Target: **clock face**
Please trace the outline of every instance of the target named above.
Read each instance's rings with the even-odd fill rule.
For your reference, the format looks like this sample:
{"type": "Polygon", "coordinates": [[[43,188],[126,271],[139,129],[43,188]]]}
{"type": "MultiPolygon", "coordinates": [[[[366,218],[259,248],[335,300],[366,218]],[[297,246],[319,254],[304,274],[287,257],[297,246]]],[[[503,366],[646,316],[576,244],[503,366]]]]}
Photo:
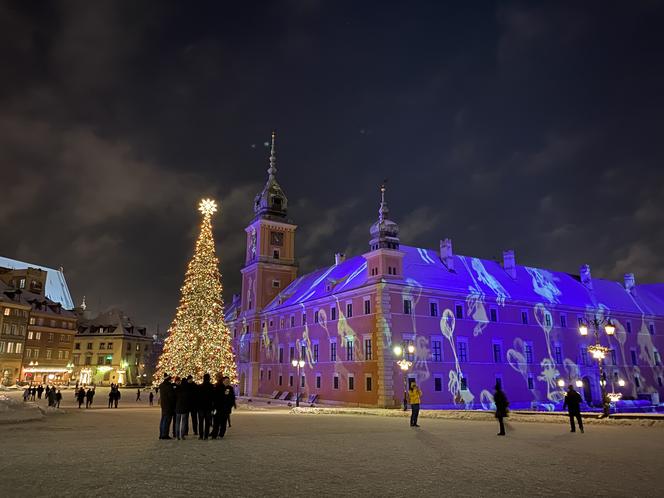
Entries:
{"type": "Polygon", "coordinates": [[[273,232],[275,231],[271,232],[271,238],[270,240],[272,245],[278,246],[282,246],[283,244],[283,232],[273,232]]]}

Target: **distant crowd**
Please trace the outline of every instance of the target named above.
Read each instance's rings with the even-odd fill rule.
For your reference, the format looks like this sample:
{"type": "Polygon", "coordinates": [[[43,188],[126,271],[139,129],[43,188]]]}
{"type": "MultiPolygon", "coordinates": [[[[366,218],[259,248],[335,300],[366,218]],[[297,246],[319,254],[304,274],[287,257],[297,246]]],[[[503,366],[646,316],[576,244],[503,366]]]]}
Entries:
{"type": "Polygon", "coordinates": [[[48,402],[48,406],[59,407],[62,399],[62,395],[59,389],[57,389],[53,386],[46,385],[45,388],[42,384],[35,386],[29,386],[24,389],[23,396],[23,402],[34,401],[37,399],[42,399],[42,395],[44,395],[48,402]]]}
{"type": "Polygon", "coordinates": [[[230,415],[233,408],[237,408],[234,388],[230,383],[229,377],[217,373],[215,385],[211,383],[211,378],[210,374],[205,374],[201,384],[194,383],[192,375],[182,379],[166,375],[159,387],[159,391],[161,410],[161,417],[159,433],[159,439],[173,439],[184,440],[189,433],[189,419],[194,434],[201,440],[223,438],[230,424],[230,415]]]}

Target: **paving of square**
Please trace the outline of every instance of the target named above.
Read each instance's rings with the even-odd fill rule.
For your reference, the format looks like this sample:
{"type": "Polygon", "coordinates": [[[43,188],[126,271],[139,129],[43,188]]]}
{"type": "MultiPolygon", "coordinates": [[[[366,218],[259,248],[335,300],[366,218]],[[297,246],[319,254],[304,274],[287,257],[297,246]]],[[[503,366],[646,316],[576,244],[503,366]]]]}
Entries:
{"type": "Polygon", "coordinates": [[[3,470],[0,487],[1,497],[79,496],[508,496],[661,496],[664,479],[664,431],[659,427],[587,425],[585,434],[569,432],[567,424],[545,423],[514,423],[506,438],[496,437],[496,422],[420,418],[420,428],[410,428],[406,418],[362,415],[307,415],[291,413],[286,407],[261,408],[254,403],[241,405],[232,415],[232,426],[223,440],[158,440],[159,406],[147,407],[147,392],[135,403],[135,391],[124,390],[119,409],[108,409],[104,390],[99,390],[92,410],[74,408],[72,391],[64,391],[63,414],[50,414],[40,421],[0,425],[3,470]]]}

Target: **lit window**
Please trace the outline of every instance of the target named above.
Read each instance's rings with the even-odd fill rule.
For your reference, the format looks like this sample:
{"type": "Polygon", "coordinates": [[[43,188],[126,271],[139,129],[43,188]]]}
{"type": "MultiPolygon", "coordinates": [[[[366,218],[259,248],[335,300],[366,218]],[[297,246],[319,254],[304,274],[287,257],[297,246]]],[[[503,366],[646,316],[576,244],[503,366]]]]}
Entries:
{"type": "Polygon", "coordinates": [[[443,361],[442,360],[442,346],[441,341],[437,340],[433,340],[432,343],[432,361],[437,362],[443,361]]]}
{"type": "Polygon", "coordinates": [[[457,345],[457,349],[458,357],[459,362],[468,362],[467,343],[464,341],[458,341],[457,345]]]}
{"type": "Polygon", "coordinates": [[[502,361],[502,356],[501,345],[497,343],[493,343],[493,355],[494,363],[501,363],[502,361]]]}

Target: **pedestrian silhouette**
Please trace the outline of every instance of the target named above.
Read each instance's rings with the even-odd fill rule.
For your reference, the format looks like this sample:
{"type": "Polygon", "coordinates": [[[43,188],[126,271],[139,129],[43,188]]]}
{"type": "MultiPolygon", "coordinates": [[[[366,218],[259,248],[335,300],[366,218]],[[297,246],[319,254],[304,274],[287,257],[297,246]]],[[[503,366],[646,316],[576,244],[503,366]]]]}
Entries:
{"type": "Polygon", "coordinates": [[[575,423],[575,417],[578,423],[581,434],[584,432],[580,408],[582,401],[581,395],[574,389],[573,385],[569,385],[567,393],[566,393],[563,405],[563,410],[567,406],[571,429],[571,432],[576,432],[575,423]]]}
{"type": "Polygon", "coordinates": [[[498,436],[503,436],[507,433],[505,431],[504,418],[508,416],[508,410],[509,402],[505,394],[502,390],[500,382],[495,385],[494,402],[496,410],[495,412],[495,416],[498,420],[499,424],[499,431],[498,436]]]}

